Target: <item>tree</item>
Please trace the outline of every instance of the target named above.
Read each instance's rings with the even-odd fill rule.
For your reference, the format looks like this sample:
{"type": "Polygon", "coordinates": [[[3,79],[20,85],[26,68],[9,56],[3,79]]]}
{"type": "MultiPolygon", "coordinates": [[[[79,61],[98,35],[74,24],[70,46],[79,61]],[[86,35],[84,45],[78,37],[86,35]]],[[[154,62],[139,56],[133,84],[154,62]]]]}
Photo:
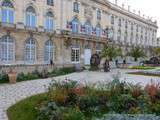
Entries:
{"type": "Polygon", "coordinates": [[[155,49],[154,47],[153,52],[156,56],[160,56],[160,47],[156,48],[155,49]]]}
{"type": "Polygon", "coordinates": [[[104,67],[104,71],[107,72],[109,71],[110,65],[109,67],[109,62],[113,60],[115,58],[119,56],[122,56],[122,50],[121,49],[116,47],[117,46],[107,44],[107,45],[104,46],[103,51],[102,49],[101,57],[106,59],[104,67]]]}
{"type": "Polygon", "coordinates": [[[138,59],[138,58],[142,58],[146,57],[145,53],[144,53],[143,49],[142,49],[139,47],[133,47],[129,53],[127,54],[132,57],[133,57],[136,62],[138,59]]]}
{"type": "Polygon", "coordinates": [[[122,50],[121,49],[116,47],[117,46],[111,45],[107,45],[109,44],[105,45],[102,51],[101,56],[102,57],[106,58],[107,60],[111,61],[118,56],[122,56],[122,50]]]}

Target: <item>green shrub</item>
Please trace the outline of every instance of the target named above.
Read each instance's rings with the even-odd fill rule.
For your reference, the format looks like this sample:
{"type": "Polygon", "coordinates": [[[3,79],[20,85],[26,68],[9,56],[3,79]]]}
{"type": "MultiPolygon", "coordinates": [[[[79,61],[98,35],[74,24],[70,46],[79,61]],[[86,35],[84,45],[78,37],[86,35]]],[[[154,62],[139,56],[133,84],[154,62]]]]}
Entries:
{"type": "Polygon", "coordinates": [[[74,108],[75,109],[69,109],[68,113],[64,114],[63,119],[61,120],[85,120],[85,118],[84,114],[80,111],[74,108]]]}
{"type": "Polygon", "coordinates": [[[26,75],[22,72],[17,75],[17,80],[18,82],[26,80],[26,75]]]}
{"type": "Polygon", "coordinates": [[[2,73],[1,75],[0,73],[0,83],[5,83],[9,82],[9,78],[7,74],[6,73],[2,73]]]}
{"type": "Polygon", "coordinates": [[[43,105],[39,110],[39,115],[37,119],[38,120],[62,120],[62,113],[61,108],[57,106],[55,102],[50,102],[48,103],[43,105]]]}
{"type": "Polygon", "coordinates": [[[109,103],[109,106],[108,106],[110,109],[110,111],[113,111],[117,113],[129,113],[132,108],[136,108],[138,103],[137,102],[130,94],[123,94],[112,98],[109,103]]]}

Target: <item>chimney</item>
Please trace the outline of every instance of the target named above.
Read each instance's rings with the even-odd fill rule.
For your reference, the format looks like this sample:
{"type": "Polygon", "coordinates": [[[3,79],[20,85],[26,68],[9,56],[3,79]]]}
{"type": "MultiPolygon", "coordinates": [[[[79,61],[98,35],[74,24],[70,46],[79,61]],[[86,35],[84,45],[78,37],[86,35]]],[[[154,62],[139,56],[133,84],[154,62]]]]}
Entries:
{"type": "Polygon", "coordinates": [[[130,6],[128,6],[128,11],[130,11],[130,6]]]}
{"type": "Polygon", "coordinates": [[[118,0],[115,0],[115,2],[116,6],[118,2],[116,1],[118,0]]]}
{"type": "Polygon", "coordinates": [[[124,5],[125,6],[123,2],[122,4],[122,8],[124,9],[124,5]]]}
{"type": "Polygon", "coordinates": [[[134,8],[133,13],[136,13],[136,10],[134,8]]]}
{"type": "Polygon", "coordinates": [[[143,18],[145,18],[145,15],[143,13],[143,18]]]}
{"type": "Polygon", "coordinates": [[[138,11],[139,16],[142,14],[140,13],[142,12],[138,11]]]}

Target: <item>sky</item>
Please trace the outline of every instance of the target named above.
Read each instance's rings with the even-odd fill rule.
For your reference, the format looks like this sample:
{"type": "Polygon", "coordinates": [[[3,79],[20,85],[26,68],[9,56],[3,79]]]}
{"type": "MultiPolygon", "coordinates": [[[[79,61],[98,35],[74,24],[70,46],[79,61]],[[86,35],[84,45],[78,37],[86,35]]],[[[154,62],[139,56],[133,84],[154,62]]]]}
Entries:
{"type": "MultiPolygon", "coordinates": [[[[123,2],[124,4],[126,9],[128,9],[128,5],[131,6],[130,9],[131,11],[136,10],[137,15],[139,10],[140,12],[141,10],[141,16],[143,16],[143,13],[146,17],[149,16],[153,18],[151,19],[155,21],[156,19],[159,27],[160,27],[160,0],[116,0],[118,1],[118,5],[121,6],[122,6],[123,2]]],[[[157,36],[160,37],[160,29],[158,29],[158,31],[157,36]]],[[[109,0],[110,2],[115,3],[115,0],[109,0]]]]}

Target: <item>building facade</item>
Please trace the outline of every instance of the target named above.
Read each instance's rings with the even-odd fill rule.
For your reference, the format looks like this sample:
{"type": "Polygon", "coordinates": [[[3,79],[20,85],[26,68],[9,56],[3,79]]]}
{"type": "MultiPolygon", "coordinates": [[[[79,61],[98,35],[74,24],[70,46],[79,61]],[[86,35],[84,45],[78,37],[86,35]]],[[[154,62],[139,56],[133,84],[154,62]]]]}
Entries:
{"type": "Polygon", "coordinates": [[[92,54],[96,53],[100,53],[103,48],[103,45],[108,42],[108,36],[112,36],[111,41],[124,49],[128,49],[132,46],[139,45],[147,50],[148,47],[152,47],[156,46],[156,42],[157,26],[156,22],[152,22],[151,20],[147,20],[141,17],[121,8],[116,5],[111,3],[106,0],[22,0],[0,0],[0,65],[3,66],[2,68],[7,65],[18,66],[36,66],[46,66],[51,63],[53,63],[57,66],[67,66],[73,65],[79,63],[88,65],[90,62],[90,58],[92,54]],[[110,35],[108,31],[110,28],[110,35]]]}

